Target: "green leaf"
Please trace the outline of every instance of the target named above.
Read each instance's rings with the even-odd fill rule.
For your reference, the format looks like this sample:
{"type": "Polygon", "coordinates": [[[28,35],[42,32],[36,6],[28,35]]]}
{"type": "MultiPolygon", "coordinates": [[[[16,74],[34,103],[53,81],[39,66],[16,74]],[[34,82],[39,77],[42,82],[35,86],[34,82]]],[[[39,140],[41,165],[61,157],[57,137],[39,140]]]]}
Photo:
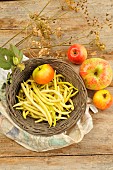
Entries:
{"type": "Polygon", "coordinates": [[[13,53],[9,50],[5,48],[1,48],[0,46],[0,67],[6,70],[10,69],[13,64],[13,53]]]}
{"type": "Polygon", "coordinates": [[[15,58],[16,57],[17,57],[20,64],[21,60],[22,62],[23,55],[22,51],[21,51],[15,46],[11,44],[10,47],[10,49],[13,53],[15,58]]]}

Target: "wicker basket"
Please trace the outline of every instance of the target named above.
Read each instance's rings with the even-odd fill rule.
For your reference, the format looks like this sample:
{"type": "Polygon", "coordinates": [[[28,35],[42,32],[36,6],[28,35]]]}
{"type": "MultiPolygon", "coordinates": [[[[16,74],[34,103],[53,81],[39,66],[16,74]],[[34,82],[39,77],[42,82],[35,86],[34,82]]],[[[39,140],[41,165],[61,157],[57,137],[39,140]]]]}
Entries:
{"type": "Polygon", "coordinates": [[[13,77],[12,82],[12,83],[7,85],[6,89],[6,93],[7,109],[9,115],[15,124],[19,126],[22,129],[26,131],[31,134],[36,135],[44,135],[49,136],[57,134],[64,132],[74,126],[84,113],[86,109],[87,96],[87,92],[83,82],[81,78],[73,69],[70,65],[63,61],[57,59],[49,58],[31,58],[33,59],[29,59],[23,63],[25,63],[25,68],[21,73],[20,70],[18,68],[16,69],[12,76],[13,77]],[[73,99],[74,104],[75,108],[70,114],[70,118],[69,118],[65,120],[59,120],[56,125],[55,127],[49,127],[48,123],[44,122],[39,123],[35,123],[34,119],[33,119],[29,117],[26,119],[24,119],[21,113],[21,111],[15,110],[12,106],[17,102],[16,99],[16,95],[17,95],[20,88],[20,84],[23,80],[26,81],[32,73],[33,70],[39,65],[43,64],[45,63],[49,63],[57,72],[62,74],[65,76],[66,80],[67,81],[71,82],[73,85],[79,89],[79,92],[73,99]]]}

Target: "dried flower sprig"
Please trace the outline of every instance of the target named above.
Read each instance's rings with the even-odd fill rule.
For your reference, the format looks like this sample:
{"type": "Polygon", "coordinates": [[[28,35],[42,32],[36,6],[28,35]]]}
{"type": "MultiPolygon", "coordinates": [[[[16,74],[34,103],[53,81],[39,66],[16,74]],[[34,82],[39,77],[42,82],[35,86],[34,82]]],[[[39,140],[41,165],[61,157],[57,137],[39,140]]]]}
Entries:
{"type": "Polygon", "coordinates": [[[92,32],[90,33],[95,35],[95,37],[90,43],[91,47],[92,45],[98,47],[98,49],[103,50],[107,49],[106,48],[106,45],[105,44],[101,42],[99,32],[95,32],[91,31],[92,32]]]}
{"type": "Polygon", "coordinates": [[[90,30],[91,34],[92,34],[94,35],[94,39],[88,44],[98,47],[98,49],[103,50],[107,49],[106,48],[106,45],[101,41],[100,34],[101,31],[104,27],[105,26],[107,25],[111,30],[112,28],[112,23],[110,17],[111,19],[111,17],[109,13],[106,13],[104,19],[100,21],[99,18],[98,18],[95,16],[92,17],[89,12],[88,9],[87,0],[79,0],[75,2],[75,0],[65,0],[65,1],[70,9],[76,12],[80,12],[79,13],[81,12],[81,14],[85,19],[87,23],[87,24],[90,28],[89,27],[89,31],[91,27],[91,32],[90,30]]]}
{"type": "Polygon", "coordinates": [[[21,40],[14,45],[18,47],[22,44],[27,40],[26,47],[21,50],[26,51],[28,51],[31,57],[35,57],[39,56],[40,57],[45,55],[47,56],[53,53],[53,47],[54,49],[54,53],[55,53],[57,57],[64,57],[66,56],[64,49],[61,47],[69,46],[74,43],[85,38],[88,38],[90,35],[90,39],[92,36],[93,38],[89,44],[86,45],[95,46],[100,50],[104,50],[107,46],[101,41],[100,34],[101,29],[103,29],[104,25],[108,25],[109,28],[112,28],[112,24],[110,20],[110,14],[106,13],[105,18],[105,20],[101,22],[99,20],[96,16],[90,16],[88,9],[87,0],[79,0],[75,2],[75,0],[65,0],[65,5],[63,6],[60,0],[59,2],[61,6],[61,9],[59,8],[56,13],[55,12],[53,16],[50,16],[42,14],[47,6],[50,4],[51,0],[49,0],[47,4],[43,7],[41,11],[36,13],[37,12],[33,13],[30,12],[29,16],[30,20],[26,27],[25,27],[19,32],[15,35],[2,46],[3,47],[7,44],[13,39],[24,31],[26,31],[26,36],[21,40]],[[65,35],[64,29],[58,23],[58,21],[70,11],[72,11],[75,16],[78,11],[81,15],[83,19],[84,18],[88,26],[89,33],[85,34],[85,36],[74,37],[68,38],[64,41],[62,37],[65,35]],[[68,8],[67,10],[66,5],[66,3],[68,8]]]}

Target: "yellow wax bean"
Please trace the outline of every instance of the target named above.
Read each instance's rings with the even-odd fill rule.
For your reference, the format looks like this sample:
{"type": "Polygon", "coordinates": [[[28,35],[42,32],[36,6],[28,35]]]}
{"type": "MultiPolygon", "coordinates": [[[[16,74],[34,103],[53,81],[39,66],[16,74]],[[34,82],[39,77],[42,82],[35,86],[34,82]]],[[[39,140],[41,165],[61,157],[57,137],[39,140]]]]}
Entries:
{"type": "Polygon", "coordinates": [[[26,96],[29,100],[38,110],[42,112],[47,119],[50,126],[52,125],[52,120],[50,116],[46,114],[46,112],[38,105],[37,105],[29,95],[26,90],[26,88],[25,88],[23,83],[21,83],[22,88],[26,96]]]}
{"type": "Polygon", "coordinates": [[[44,121],[48,122],[50,126],[56,126],[58,120],[68,119],[70,116],[71,111],[74,110],[74,106],[72,98],[74,96],[78,93],[78,89],[73,86],[70,82],[65,81],[65,77],[61,74],[57,74],[56,70],[55,69],[54,76],[54,77],[52,81],[44,85],[40,85],[35,83],[32,77],[32,76],[25,82],[21,83],[21,87],[17,97],[18,99],[18,103],[16,103],[13,107],[18,110],[21,110],[24,118],[25,119],[29,116],[33,118],[36,124],[37,123],[44,121]]]}

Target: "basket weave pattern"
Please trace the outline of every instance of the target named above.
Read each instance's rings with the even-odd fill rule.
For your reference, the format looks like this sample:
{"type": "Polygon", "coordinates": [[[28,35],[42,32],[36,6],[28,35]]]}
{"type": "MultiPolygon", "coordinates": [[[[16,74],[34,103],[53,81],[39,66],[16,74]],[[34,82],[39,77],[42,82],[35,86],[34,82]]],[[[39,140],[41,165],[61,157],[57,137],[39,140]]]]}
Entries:
{"type": "Polygon", "coordinates": [[[87,99],[87,92],[83,82],[81,78],[73,69],[70,65],[63,61],[57,59],[49,58],[33,58],[24,62],[25,64],[25,68],[21,73],[20,70],[18,68],[16,69],[12,76],[12,83],[7,85],[6,90],[6,97],[7,107],[7,111],[9,115],[15,124],[16,124],[22,129],[26,131],[31,134],[36,135],[42,135],[49,136],[57,134],[64,132],[74,126],[84,113],[86,109],[87,99]],[[29,117],[26,118],[28,119],[24,119],[21,113],[21,111],[17,110],[14,109],[13,106],[17,102],[16,95],[17,95],[20,88],[20,84],[23,80],[25,81],[29,78],[32,73],[32,72],[38,65],[45,64],[43,63],[48,63],[58,72],[56,73],[61,73],[66,79],[66,81],[71,82],[75,87],[79,89],[79,90],[78,94],[74,97],[73,96],[74,109],[70,114],[70,118],[63,120],[58,121],[55,127],[49,127],[49,124],[45,122],[35,123],[34,119],[29,117]]]}

